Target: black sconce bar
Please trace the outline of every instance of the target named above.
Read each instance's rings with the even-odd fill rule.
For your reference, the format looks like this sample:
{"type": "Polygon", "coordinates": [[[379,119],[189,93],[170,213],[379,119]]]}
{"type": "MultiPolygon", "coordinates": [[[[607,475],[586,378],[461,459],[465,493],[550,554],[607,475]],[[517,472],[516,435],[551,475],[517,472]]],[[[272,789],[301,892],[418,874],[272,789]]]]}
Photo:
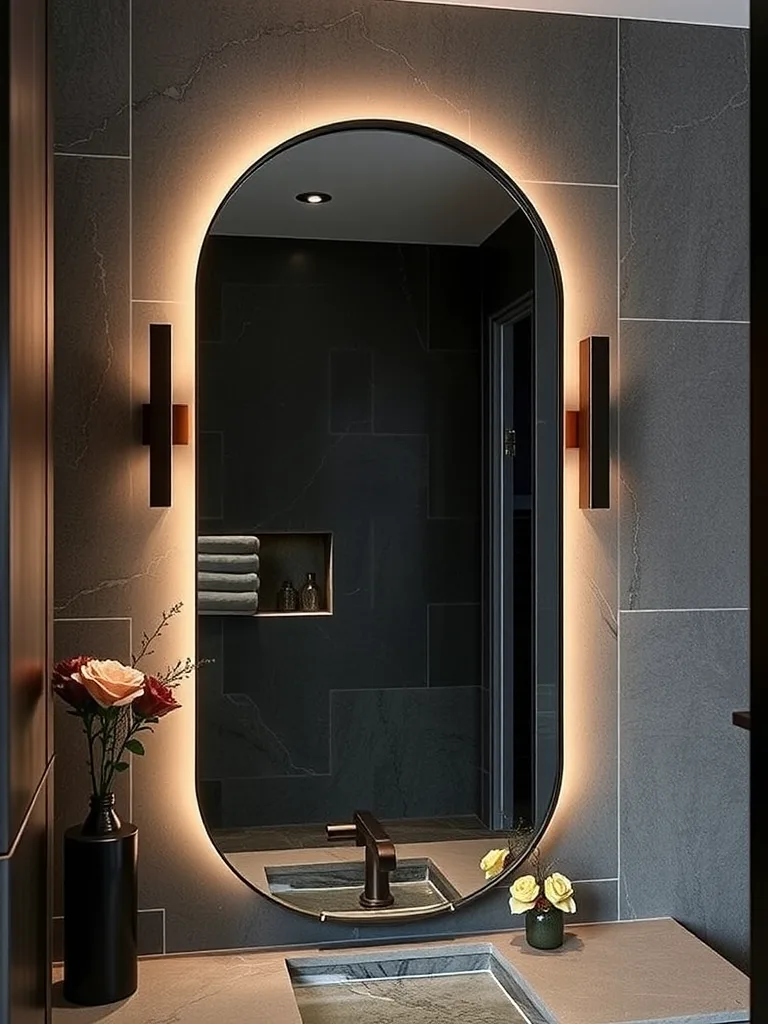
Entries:
{"type": "Polygon", "coordinates": [[[566,414],[566,447],[579,447],[579,507],[585,509],[606,509],[610,507],[610,443],[609,439],[610,395],[609,366],[609,338],[605,336],[590,336],[579,343],[580,399],[578,412],[570,411],[566,414]]]}
{"type": "Polygon", "coordinates": [[[189,406],[172,404],[172,328],[170,324],[149,324],[149,363],[150,401],[142,408],[142,443],[149,446],[149,507],[170,507],[172,494],[172,444],[189,444],[189,406]]]}

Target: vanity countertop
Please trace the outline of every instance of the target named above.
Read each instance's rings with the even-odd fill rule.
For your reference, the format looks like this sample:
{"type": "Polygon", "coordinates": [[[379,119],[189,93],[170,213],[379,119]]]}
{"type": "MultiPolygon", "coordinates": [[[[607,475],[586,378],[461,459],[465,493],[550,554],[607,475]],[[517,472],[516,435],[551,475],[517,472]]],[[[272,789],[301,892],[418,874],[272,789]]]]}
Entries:
{"type": "MultiPolygon", "coordinates": [[[[522,930],[457,938],[456,944],[488,943],[513,966],[560,1024],[648,1024],[666,1022],[677,1024],[728,1024],[749,1019],[749,979],[672,919],[663,919],[566,926],[566,941],[559,950],[544,952],[528,948],[522,930]]],[[[317,950],[181,955],[141,960],[139,990],[130,1000],[108,1007],[84,1008],[62,1004],[59,968],[55,975],[54,1024],[89,1024],[103,1020],[115,1024],[209,1024],[257,1020],[278,1024],[302,1024],[284,960],[317,955],[317,950]]],[[[448,945],[443,938],[434,942],[387,945],[386,950],[448,945]]],[[[343,950],[323,951],[330,956],[343,950]]]]}

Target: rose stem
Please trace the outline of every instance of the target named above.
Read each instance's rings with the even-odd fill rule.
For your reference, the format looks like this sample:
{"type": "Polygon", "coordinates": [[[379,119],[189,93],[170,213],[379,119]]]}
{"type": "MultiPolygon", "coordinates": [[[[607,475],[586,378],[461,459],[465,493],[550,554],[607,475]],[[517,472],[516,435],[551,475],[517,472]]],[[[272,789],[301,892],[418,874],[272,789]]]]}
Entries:
{"type": "Polygon", "coordinates": [[[88,742],[89,756],[88,762],[91,779],[92,787],[94,795],[98,795],[97,786],[94,768],[94,738],[92,732],[93,713],[86,712],[84,716],[84,722],[85,730],[88,742]]]}

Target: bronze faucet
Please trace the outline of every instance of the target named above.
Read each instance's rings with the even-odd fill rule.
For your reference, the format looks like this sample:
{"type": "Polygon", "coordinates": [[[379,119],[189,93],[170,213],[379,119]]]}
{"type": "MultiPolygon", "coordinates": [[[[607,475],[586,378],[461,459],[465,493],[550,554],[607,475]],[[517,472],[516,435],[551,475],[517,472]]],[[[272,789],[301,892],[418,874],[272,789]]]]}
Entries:
{"type": "Polygon", "coordinates": [[[363,892],[359,898],[360,904],[367,909],[375,909],[391,906],[394,902],[394,897],[391,893],[389,883],[389,873],[396,868],[396,853],[394,845],[381,824],[369,811],[354,811],[352,824],[326,824],[326,833],[328,841],[354,840],[357,846],[365,846],[365,884],[363,892]]]}

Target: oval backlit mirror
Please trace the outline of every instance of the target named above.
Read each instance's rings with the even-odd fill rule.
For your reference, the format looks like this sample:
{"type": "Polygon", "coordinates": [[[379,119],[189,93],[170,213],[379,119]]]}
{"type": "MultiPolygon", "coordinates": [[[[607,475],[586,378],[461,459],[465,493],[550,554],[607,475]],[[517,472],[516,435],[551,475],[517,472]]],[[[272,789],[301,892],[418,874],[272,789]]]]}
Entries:
{"type": "Polygon", "coordinates": [[[294,140],[260,160],[234,187],[211,222],[198,272],[198,657],[212,660],[198,673],[197,792],[211,840],[237,873],[267,896],[303,913],[361,922],[439,914],[489,887],[478,863],[489,848],[509,848],[506,874],[539,837],[554,808],[561,772],[561,597],[562,365],[560,278],[549,237],[521,190],[481,156],[456,141],[405,123],[369,122],[331,126],[294,140]]]}

